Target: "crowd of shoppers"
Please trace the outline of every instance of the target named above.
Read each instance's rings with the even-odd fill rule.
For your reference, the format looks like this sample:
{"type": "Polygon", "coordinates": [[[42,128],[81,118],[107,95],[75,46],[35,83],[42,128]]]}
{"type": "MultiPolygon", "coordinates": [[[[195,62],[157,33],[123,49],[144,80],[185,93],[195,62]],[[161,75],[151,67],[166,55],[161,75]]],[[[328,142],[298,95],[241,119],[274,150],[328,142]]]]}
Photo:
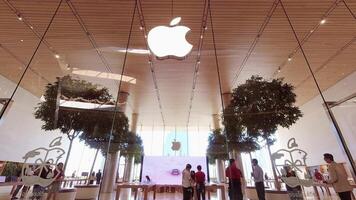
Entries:
{"type": "MultiPolygon", "coordinates": [[[[329,185],[333,187],[335,191],[341,200],[352,200],[352,192],[353,188],[350,183],[345,169],[343,164],[335,162],[332,154],[326,153],[324,155],[324,159],[327,164],[328,170],[328,178],[325,178],[316,168],[312,175],[314,178],[314,182],[321,184],[329,185]]],[[[193,171],[191,165],[187,164],[182,174],[183,200],[201,199],[205,200],[205,175],[201,170],[201,165],[197,166],[197,172],[193,171]],[[196,196],[194,193],[196,190],[196,196]]],[[[229,159],[229,165],[224,172],[228,180],[228,195],[230,200],[243,200],[242,184],[243,174],[237,165],[235,159],[229,159]]],[[[252,171],[251,176],[254,181],[258,200],[265,200],[265,185],[264,183],[268,176],[259,165],[257,159],[252,159],[252,171]]],[[[301,185],[296,185],[288,184],[288,179],[281,179],[285,181],[286,189],[290,200],[303,200],[304,197],[301,185]]],[[[282,170],[283,177],[287,178],[292,177],[297,177],[296,171],[291,166],[285,165],[282,170]]]]}

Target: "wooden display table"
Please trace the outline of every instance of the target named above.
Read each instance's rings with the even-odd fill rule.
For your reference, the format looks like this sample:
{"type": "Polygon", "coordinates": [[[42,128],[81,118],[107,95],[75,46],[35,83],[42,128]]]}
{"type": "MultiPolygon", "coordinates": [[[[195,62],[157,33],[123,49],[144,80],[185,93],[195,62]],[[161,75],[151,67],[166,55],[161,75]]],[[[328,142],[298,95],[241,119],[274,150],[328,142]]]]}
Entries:
{"type": "Polygon", "coordinates": [[[206,192],[208,196],[208,199],[210,200],[211,196],[211,191],[220,190],[221,192],[221,200],[226,200],[225,185],[223,184],[208,184],[204,187],[206,188],[206,192]]]}
{"type": "Polygon", "coordinates": [[[100,189],[99,185],[76,185],[73,187],[77,189],[77,190],[75,199],[79,200],[90,199],[97,199],[99,193],[99,189],[100,189]]]}
{"type": "MultiPolygon", "coordinates": [[[[318,191],[317,187],[324,188],[326,192],[327,196],[331,197],[330,187],[331,189],[332,187],[332,185],[331,184],[317,183],[313,183],[313,188],[316,195],[317,199],[320,199],[319,191],[318,191]]],[[[356,199],[354,193],[352,192],[351,191],[352,199],[356,199]]],[[[356,188],[356,185],[352,185],[353,188],[356,188]]]]}
{"type": "MultiPolygon", "coordinates": [[[[283,190],[282,191],[272,190],[265,190],[265,196],[266,200],[282,200],[289,199],[289,197],[287,191],[283,190]]],[[[257,191],[256,193],[256,188],[251,186],[247,186],[245,190],[245,196],[249,199],[254,200],[258,200],[257,191]]]]}
{"type": "MultiPolygon", "coordinates": [[[[147,200],[148,198],[148,193],[152,191],[153,193],[153,199],[155,199],[156,195],[156,185],[150,184],[132,183],[122,183],[117,185],[116,196],[115,200],[119,200],[120,196],[121,189],[127,188],[132,190],[136,189],[137,190],[141,188],[142,190],[143,188],[144,196],[144,200],[147,200]]],[[[137,195],[136,193],[135,197],[137,195]]]]}
{"type": "MultiPolygon", "coordinates": [[[[58,192],[56,197],[58,198],[56,199],[65,200],[75,200],[76,194],[76,189],[74,188],[61,188],[59,192],[58,192]]],[[[47,192],[45,192],[43,196],[43,199],[46,199],[47,197],[47,192]]]]}

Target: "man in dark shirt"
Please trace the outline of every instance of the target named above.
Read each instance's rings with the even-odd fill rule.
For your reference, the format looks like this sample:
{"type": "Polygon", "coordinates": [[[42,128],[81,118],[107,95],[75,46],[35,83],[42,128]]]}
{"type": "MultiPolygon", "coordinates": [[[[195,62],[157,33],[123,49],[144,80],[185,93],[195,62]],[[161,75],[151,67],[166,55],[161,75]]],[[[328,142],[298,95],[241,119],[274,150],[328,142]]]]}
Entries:
{"type": "Polygon", "coordinates": [[[236,164],[235,159],[230,159],[229,162],[229,166],[225,169],[226,176],[229,180],[229,188],[228,188],[230,200],[243,200],[243,195],[241,187],[241,182],[242,174],[240,170],[240,169],[237,168],[236,164]]]}
{"type": "Polygon", "coordinates": [[[205,173],[201,171],[202,168],[199,164],[197,167],[198,172],[195,173],[196,188],[198,200],[203,199],[201,200],[205,200],[205,173]]]}
{"type": "Polygon", "coordinates": [[[101,170],[99,170],[96,174],[96,184],[100,184],[102,176],[101,170]]]}

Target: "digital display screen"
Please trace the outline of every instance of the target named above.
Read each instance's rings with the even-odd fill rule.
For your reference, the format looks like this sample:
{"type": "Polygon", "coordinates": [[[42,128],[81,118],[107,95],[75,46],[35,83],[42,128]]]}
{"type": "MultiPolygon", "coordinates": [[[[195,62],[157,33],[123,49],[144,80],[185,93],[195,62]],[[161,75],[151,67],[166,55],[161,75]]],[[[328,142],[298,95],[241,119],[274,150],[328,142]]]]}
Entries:
{"type": "Polygon", "coordinates": [[[207,161],[206,157],[184,156],[145,156],[143,159],[141,182],[143,182],[147,179],[144,177],[149,176],[152,183],[159,184],[178,184],[178,185],[182,183],[182,172],[185,168],[186,164],[192,164],[192,170],[197,171],[197,166],[200,165],[202,166],[202,170],[206,175],[206,180],[208,176],[207,169],[207,161]]]}

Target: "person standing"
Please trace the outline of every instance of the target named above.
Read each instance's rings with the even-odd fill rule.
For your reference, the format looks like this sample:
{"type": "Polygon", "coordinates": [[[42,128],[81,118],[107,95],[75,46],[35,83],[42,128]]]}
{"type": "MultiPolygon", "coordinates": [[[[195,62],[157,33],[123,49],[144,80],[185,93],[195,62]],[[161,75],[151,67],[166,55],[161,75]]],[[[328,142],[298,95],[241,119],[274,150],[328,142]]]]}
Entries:
{"type": "Polygon", "coordinates": [[[256,190],[258,197],[259,200],[265,200],[265,196],[264,179],[264,173],[262,169],[258,164],[258,160],[257,159],[253,159],[252,161],[252,165],[253,171],[251,174],[254,179],[255,185],[256,190]]]}
{"type": "Polygon", "coordinates": [[[95,178],[96,180],[95,172],[94,173],[93,171],[89,177],[89,183],[90,185],[94,184],[95,178]]]}
{"type": "Polygon", "coordinates": [[[50,200],[53,196],[53,200],[56,200],[57,193],[60,191],[62,181],[64,178],[63,163],[58,163],[55,169],[54,170],[54,178],[53,176],[54,181],[53,182],[50,186],[48,192],[47,200],[50,200]]]}
{"type": "Polygon", "coordinates": [[[230,159],[229,161],[229,165],[226,169],[225,172],[226,176],[229,180],[229,188],[228,188],[230,200],[243,200],[243,195],[241,187],[241,182],[242,174],[240,170],[240,169],[237,168],[235,159],[230,159]]]}
{"type": "Polygon", "coordinates": [[[102,176],[101,170],[99,170],[96,174],[96,184],[100,184],[102,176]]]}
{"type": "MultiPolygon", "coordinates": [[[[37,167],[34,171],[34,175],[36,175],[40,177],[42,179],[46,179],[50,178],[48,177],[52,171],[51,165],[49,162],[45,162],[47,163],[43,166],[37,166],[37,167]]],[[[31,199],[35,199],[38,200],[42,199],[43,193],[44,193],[46,188],[40,185],[36,184],[35,184],[32,191],[33,195],[32,195],[31,199]]]]}
{"type": "Polygon", "coordinates": [[[191,173],[190,171],[191,169],[191,165],[189,164],[187,164],[185,169],[183,170],[182,174],[182,178],[183,196],[183,200],[191,200],[192,195],[193,193],[191,173]]]}
{"type": "Polygon", "coordinates": [[[341,200],[351,200],[351,192],[353,189],[348,180],[348,176],[347,175],[344,167],[343,164],[339,164],[334,161],[334,158],[332,154],[326,153],[324,155],[324,159],[327,164],[328,162],[328,169],[329,179],[324,181],[324,183],[331,184],[332,184],[333,187],[336,193],[337,193],[341,200]]]}
{"type": "Polygon", "coordinates": [[[197,168],[198,171],[195,174],[196,189],[197,193],[197,199],[200,200],[205,200],[205,173],[201,171],[202,169],[201,165],[198,165],[197,168]]]}

